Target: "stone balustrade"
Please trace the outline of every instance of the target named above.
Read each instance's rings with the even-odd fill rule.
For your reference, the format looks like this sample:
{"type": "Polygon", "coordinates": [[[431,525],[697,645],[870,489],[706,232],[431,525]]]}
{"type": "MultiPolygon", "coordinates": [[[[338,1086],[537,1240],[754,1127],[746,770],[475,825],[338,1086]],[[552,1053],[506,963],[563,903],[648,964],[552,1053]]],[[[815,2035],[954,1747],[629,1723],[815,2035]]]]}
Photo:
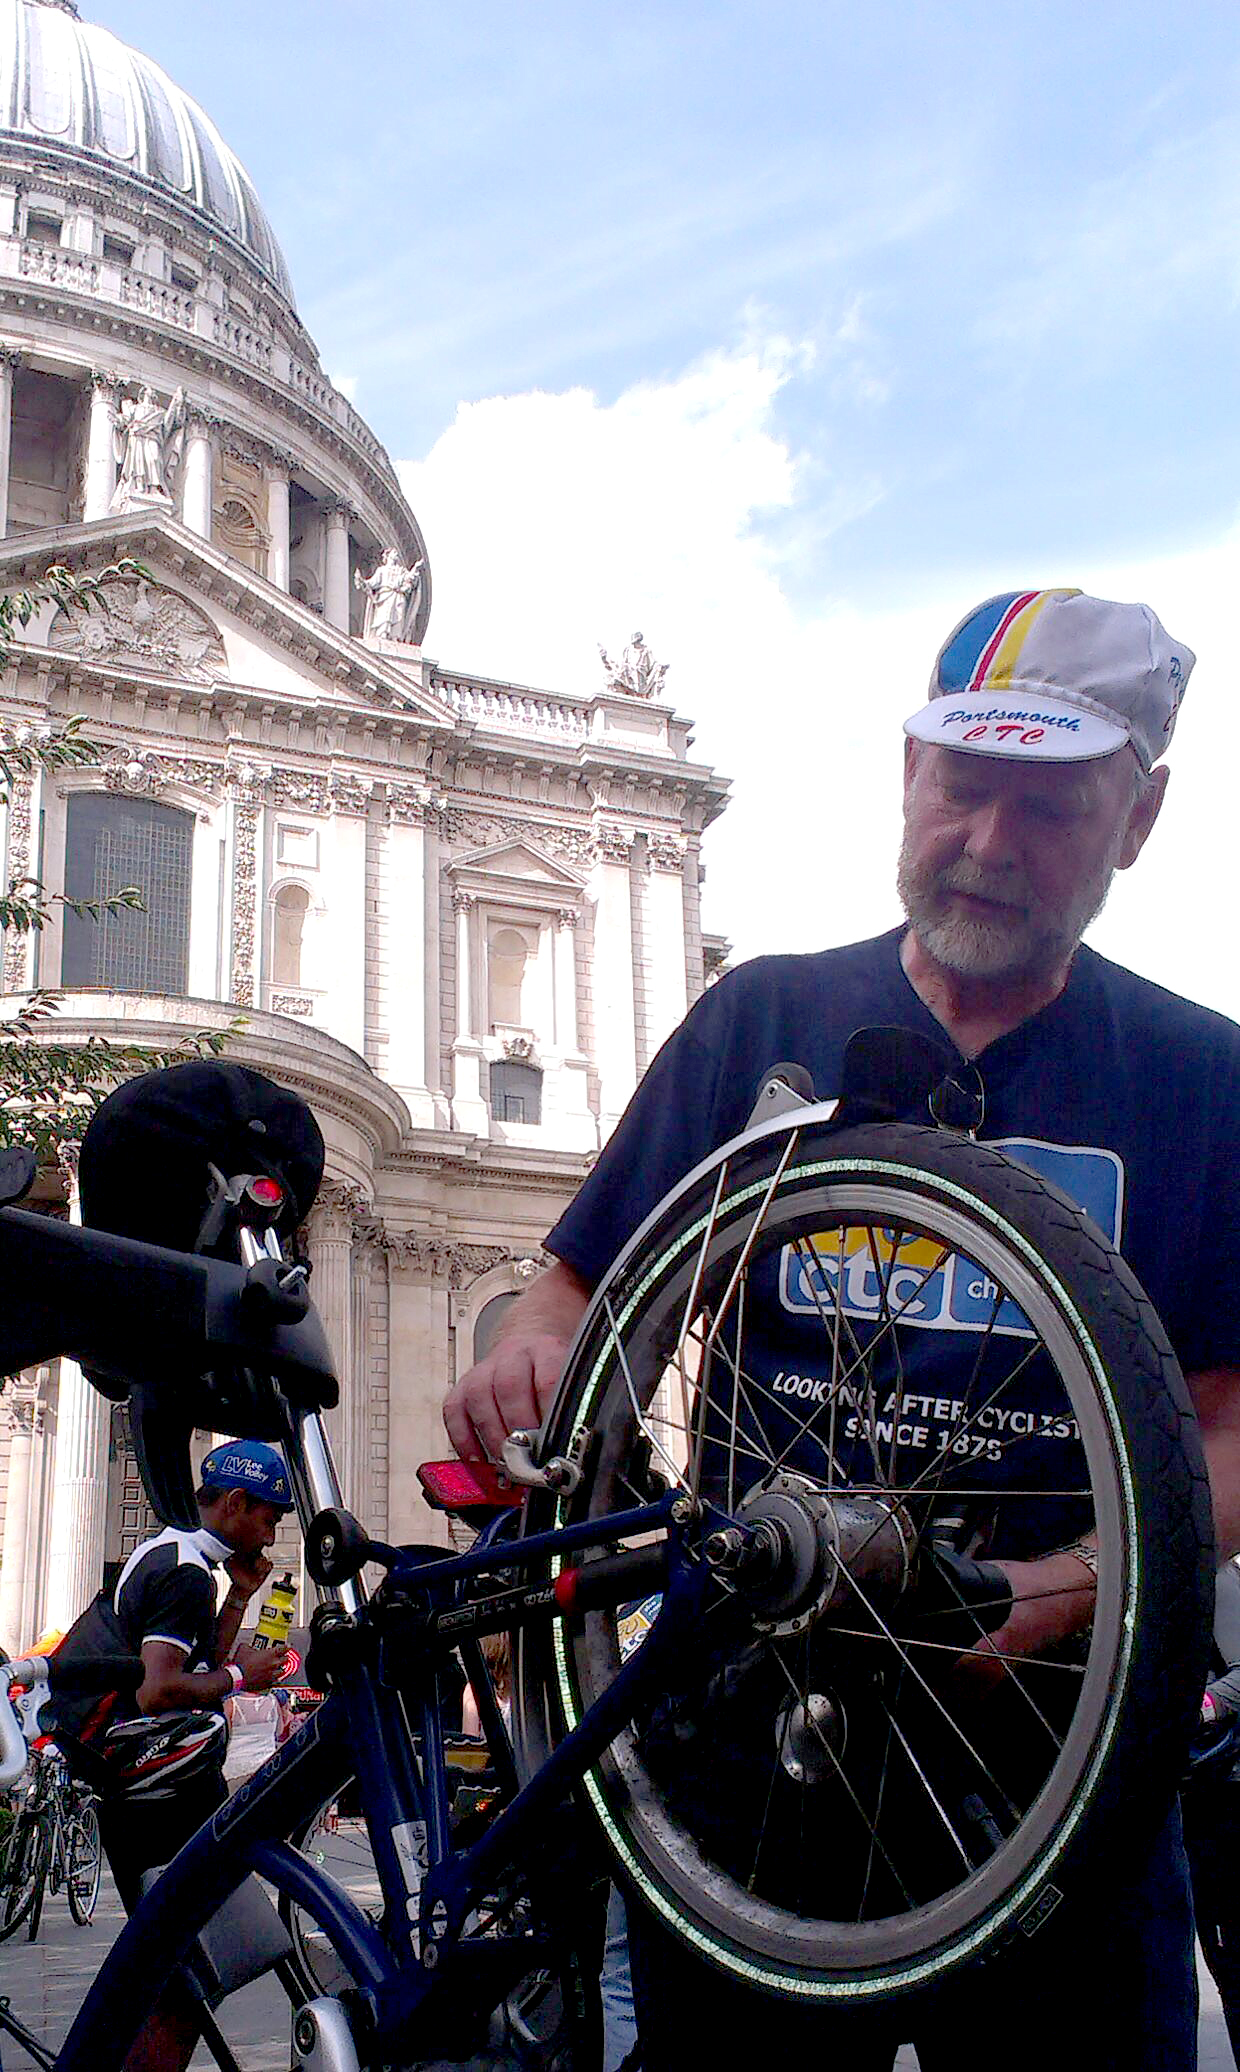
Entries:
{"type": "Polygon", "coordinates": [[[268,372],[272,370],[273,350],[270,340],[263,338],[258,332],[227,314],[218,311],[214,313],[213,336],[217,345],[239,358],[268,372]]]}
{"type": "Polygon", "coordinates": [[[488,728],[546,734],[563,738],[583,739],[590,733],[590,702],[454,674],[450,676],[434,671],[431,687],[465,721],[488,728]]]}
{"type": "Polygon", "coordinates": [[[101,269],[99,263],[92,258],[62,247],[24,239],[17,251],[17,273],[24,278],[55,283],[78,293],[96,294],[99,290],[101,269]]]}
{"type": "Polygon", "coordinates": [[[119,296],[124,304],[160,321],[188,331],[195,330],[195,297],[189,292],[135,271],[126,269],[119,271],[119,296]]]}
{"type": "Polygon", "coordinates": [[[194,333],[221,354],[259,372],[277,388],[289,390],[313,412],[334,426],[393,489],[398,487],[395,471],[382,445],[353,406],[313,364],[296,358],[284,341],[218,307],[207,296],[175,286],[155,276],[35,239],[0,236],[0,277],[45,282],[67,292],[124,307],[180,333],[194,333]]]}

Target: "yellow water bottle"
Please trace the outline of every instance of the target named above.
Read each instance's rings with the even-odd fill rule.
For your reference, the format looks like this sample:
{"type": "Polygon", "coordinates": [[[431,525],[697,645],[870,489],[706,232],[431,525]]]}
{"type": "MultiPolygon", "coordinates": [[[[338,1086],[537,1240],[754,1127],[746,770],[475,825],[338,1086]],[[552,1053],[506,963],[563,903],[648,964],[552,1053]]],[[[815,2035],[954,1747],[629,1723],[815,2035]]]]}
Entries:
{"type": "Polygon", "coordinates": [[[257,1647],[266,1648],[286,1645],[292,1624],[297,1591],[291,1573],[287,1572],[280,1580],[270,1586],[269,1594],[261,1609],[252,1644],[257,1647]]]}

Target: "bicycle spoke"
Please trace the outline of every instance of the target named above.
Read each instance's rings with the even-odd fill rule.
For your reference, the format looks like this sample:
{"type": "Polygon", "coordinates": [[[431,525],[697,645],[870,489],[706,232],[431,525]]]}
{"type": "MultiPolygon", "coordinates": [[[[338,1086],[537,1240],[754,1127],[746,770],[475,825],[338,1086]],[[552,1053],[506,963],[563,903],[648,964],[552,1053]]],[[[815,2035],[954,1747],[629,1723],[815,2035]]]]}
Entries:
{"type": "Polygon", "coordinates": [[[916,1757],[908,1740],[890,1708],[884,1705],[892,1731],[963,1863],[966,1874],[972,1871],[974,1866],[943,1804],[931,1785],[923,1767],[916,1757]]]}
{"type": "MultiPolygon", "coordinates": [[[[863,1805],[828,1738],[818,1730],[810,1718],[809,1723],[834,1769],[838,1778],[897,1885],[906,1904],[912,1906],[913,1900],[879,1834],[866,1813],[863,1805]]],[[[795,1700],[803,1705],[803,1696],[777,1648],[772,1649],[772,1655],[790,1686],[795,1700]]]]}

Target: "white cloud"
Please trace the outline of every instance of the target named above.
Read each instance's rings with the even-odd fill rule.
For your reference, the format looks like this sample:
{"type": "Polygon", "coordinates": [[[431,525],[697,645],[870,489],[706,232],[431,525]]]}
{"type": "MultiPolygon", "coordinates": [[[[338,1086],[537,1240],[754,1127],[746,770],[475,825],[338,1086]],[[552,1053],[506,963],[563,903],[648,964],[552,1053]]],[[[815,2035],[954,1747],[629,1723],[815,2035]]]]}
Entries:
{"type": "Polygon", "coordinates": [[[998,562],[963,572],[914,607],[862,612],[825,592],[814,610],[795,606],[779,580],[802,534],[822,565],[823,505],[840,524],[879,494],[875,484],[815,480],[814,509],[802,502],[799,462],[775,429],[777,396],[805,364],[805,348],[783,337],[759,335],[755,322],[741,347],[712,354],[675,377],[636,384],[607,405],[586,389],[499,397],[462,407],[425,460],[401,471],[429,542],[435,589],[429,651],[465,669],[551,688],[587,693],[601,682],[597,643],[614,652],[640,626],[656,656],[669,662],[668,695],[697,722],[696,753],[733,779],[733,801],[707,840],[706,924],[731,936],[740,955],[850,941],[894,922],[902,719],[921,702],[935,649],[965,608],[987,594],[1032,580],[1072,580],[1103,595],[1144,597],[1201,656],[1173,757],[1175,781],[1149,856],[1120,883],[1094,937],[1103,950],[1196,997],[1240,1013],[1240,982],[1221,953],[1218,914],[1236,875],[1228,846],[1240,721],[1231,687],[1230,610],[1236,548],[1230,542],[1141,566],[1093,566],[1042,575],[998,562]],[[762,529],[777,520],[778,555],[762,529]]]}

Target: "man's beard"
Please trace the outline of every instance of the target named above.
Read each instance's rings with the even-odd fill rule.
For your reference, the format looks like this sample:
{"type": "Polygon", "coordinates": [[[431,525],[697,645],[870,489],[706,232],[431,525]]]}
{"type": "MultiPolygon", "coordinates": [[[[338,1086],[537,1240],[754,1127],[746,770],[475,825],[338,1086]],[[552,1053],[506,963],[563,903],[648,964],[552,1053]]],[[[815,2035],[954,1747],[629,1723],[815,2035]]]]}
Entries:
{"type": "Polygon", "coordinates": [[[983,978],[1052,977],[1071,956],[1085,931],[1104,904],[1116,869],[1111,853],[1066,909],[1054,914],[1041,908],[1022,871],[991,872],[962,858],[940,870],[914,862],[906,836],[900,854],[896,885],[906,914],[923,949],[942,967],[961,976],[983,978]],[[958,912],[946,899],[951,890],[993,901],[1009,911],[1000,919],[958,912]]]}

